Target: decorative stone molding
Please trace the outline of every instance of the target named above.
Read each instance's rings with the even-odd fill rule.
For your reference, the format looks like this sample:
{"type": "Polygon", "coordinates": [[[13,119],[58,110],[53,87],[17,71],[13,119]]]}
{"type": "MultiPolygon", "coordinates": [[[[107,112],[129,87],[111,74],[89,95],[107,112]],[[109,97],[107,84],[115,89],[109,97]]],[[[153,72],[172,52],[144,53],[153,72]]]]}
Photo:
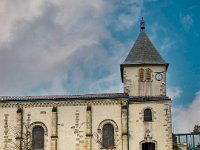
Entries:
{"type": "Polygon", "coordinates": [[[47,136],[48,136],[48,130],[45,124],[41,122],[34,122],[30,124],[30,129],[32,133],[32,129],[36,126],[40,126],[43,127],[44,131],[44,135],[47,136]]]}
{"type": "Polygon", "coordinates": [[[25,108],[42,107],[54,107],[71,106],[80,106],[97,105],[116,105],[120,104],[124,101],[128,101],[128,99],[126,98],[118,98],[112,99],[112,98],[110,99],[104,99],[86,100],[74,100],[58,101],[60,100],[55,101],[45,100],[47,101],[42,101],[38,100],[38,102],[25,101],[21,102],[9,102],[9,101],[5,103],[0,103],[0,108],[14,108],[21,107],[25,108]]]}
{"type": "Polygon", "coordinates": [[[112,120],[111,119],[108,119],[104,120],[100,123],[98,127],[98,131],[102,130],[103,126],[108,123],[112,124],[114,126],[115,132],[118,132],[118,127],[116,123],[112,120]]]}

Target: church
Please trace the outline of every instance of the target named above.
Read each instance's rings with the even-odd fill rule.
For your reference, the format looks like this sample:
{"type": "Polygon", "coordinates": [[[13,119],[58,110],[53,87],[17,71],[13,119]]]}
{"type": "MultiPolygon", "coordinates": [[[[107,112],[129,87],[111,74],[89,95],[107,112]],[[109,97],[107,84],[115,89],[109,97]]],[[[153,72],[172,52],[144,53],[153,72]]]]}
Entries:
{"type": "Polygon", "coordinates": [[[123,93],[106,93],[96,94],[74,95],[29,96],[0,96],[0,150],[89,150],[172,150],[172,129],[171,106],[171,99],[166,94],[166,79],[168,64],[161,56],[153,45],[145,31],[145,23],[143,18],[140,23],[140,29],[139,34],[133,46],[124,62],[120,65],[121,79],[124,89],[123,93]]]}

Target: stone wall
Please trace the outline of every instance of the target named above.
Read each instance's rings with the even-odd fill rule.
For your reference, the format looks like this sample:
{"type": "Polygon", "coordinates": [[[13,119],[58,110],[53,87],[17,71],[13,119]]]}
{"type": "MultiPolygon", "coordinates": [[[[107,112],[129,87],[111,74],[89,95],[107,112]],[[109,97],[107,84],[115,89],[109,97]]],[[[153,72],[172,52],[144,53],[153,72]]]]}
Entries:
{"type": "Polygon", "coordinates": [[[130,149],[137,150],[141,149],[142,143],[147,142],[151,142],[155,143],[156,149],[157,150],[172,150],[172,138],[171,117],[171,105],[170,101],[168,102],[159,101],[157,102],[133,102],[133,103],[129,105],[129,131],[130,135],[129,139],[130,143],[130,149]],[[144,122],[144,110],[147,108],[151,109],[152,113],[152,121],[148,122],[144,122]]]}
{"type": "Polygon", "coordinates": [[[124,67],[123,76],[124,82],[124,92],[129,94],[131,96],[155,96],[166,95],[166,70],[164,65],[151,66],[149,65],[147,66],[140,66],[136,67],[128,66],[124,67]],[[149,68],[152,70],[152,80],[149,82],[139,82],[139,78],[138,73],[140,68],[146,69],[149,68]],[[156,73],[160,72],[159,73],[163,72],[162,73],[163,78],[161,81],[157,81],[155,78],[156,73]]]}
{"type": "Polygon", "coordinates": [[[29,125],[31,132],[33,127],[38,125],[43,127],[44,131],[44,140],[45,150],[98,150],[102,149],[102,129],[105,123],[109,123],[113,125],[115,138],[114,141],[114,150],[137,150],[141,150],[141,142],[152,142],[156,143],[156,150],[172,150],[171,131],[171,105],[170,101],[163,100],[153,101],[140,101],[142,102],[131,101],[127,98],[122,98],[120,99],[109,99],[87,100],[62,101],[40,102],[22,102],[18,103],[14,102],[7,103],[0,103],[0,149],[5,150],[13,150],[13,146],[16,144],[20,145],[20,129],[25,131],[24,127],[20,128],[20,121],[25,125],[29,125]],[[143,122],[143,112],[145,108],[150,108],[153,113],[153,122],[143,122]]]}
{"type": "Polygon", "coordinates": [[[58,106],[53,102],[40,102],[34,103],[28,102],[17,104],[19,103],[2,104],[0,110],[0,149],[5,150],[11,150],[16,149],[16,144],[20,145],[20,141],[21,137],[20,132],[20,119],[23,123],[22,124],[25,133],[24,125],[29,125],[31,132],[34,127],[38,125],[43,127],[45,132],[44,139],[44,145],[45,150],[64,150],[68,149],[75,150],[90,150],[88,149],[97,150],[103,147],[98,141],[101,138],[102,134],[101,130],[104,123],[110,123],[114,125],[115,131],[115,137],[116,149],[122,149],[121,134],[121,108],[122,100],[112,100],[86,101],[80,102],[71,102],[60,105],[57,101],[58,106]],[[19,106],[22,111],[22,116],[20,116],[19,106]]]}

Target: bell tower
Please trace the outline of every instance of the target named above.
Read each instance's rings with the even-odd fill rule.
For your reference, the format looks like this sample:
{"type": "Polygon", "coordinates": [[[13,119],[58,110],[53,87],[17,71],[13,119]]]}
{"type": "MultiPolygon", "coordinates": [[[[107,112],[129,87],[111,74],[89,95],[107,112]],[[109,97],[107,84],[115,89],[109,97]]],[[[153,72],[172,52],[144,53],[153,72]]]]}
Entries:
{"type": "Polygon", "coordinates": [[[171,111],[171,99],[166,96],[166,74],[168,65],[165,61],[160,55],[150,40],[145,32],[145,23],[142,17],[140,24],[140,32],[138,37],[128,55],[124,62],[120,65],[121,71],[121,76],[122,82],[124,86],[124,93],[127,93],[129,95],[128,108],[128,117],[129,149],[134,150],[172,150],[172,134],[171,111]]]}
{"type": "Polygon", "coordinates": [[[124,92],[129,94],[129,96],[166,96],[166,72],[168,67],[168,63],[165,62],[165,61],[160,55],[150,40],[145,32],[145,23],[142,17],[140,24],[140,32],[138,37],[127,57],[120,67],[121,71],[121,76],[122,82],[124,85],[124,92]]]}

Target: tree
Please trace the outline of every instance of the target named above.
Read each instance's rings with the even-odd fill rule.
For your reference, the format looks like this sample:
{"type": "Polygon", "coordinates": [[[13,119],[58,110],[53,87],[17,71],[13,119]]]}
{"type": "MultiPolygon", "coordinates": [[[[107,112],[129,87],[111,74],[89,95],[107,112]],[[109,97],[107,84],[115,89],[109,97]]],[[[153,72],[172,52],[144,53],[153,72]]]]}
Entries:
{"type": "Polygon", "coordinates": [[[21,136],[20,138],[18,132],[19,132],[17,128],[9,127],[9,131],[10,135],[8,136],[12,137],[16,137],[8,140],[10,141],[10,143],[9,141],[6,149],[9,150],[14,150],[12,149],[19,150],[32,150],[32,146],[33,144],[31,140],[31,135],[30,126],[28,124],[24,123],[23,124],[23,131],[21,136]]]}
{"type": "Polygon", "coordinates": [[[95,141],[98,145],[99,143],[99,145],[102,149],[111,150],[112,150],[116,148],[116,143],[114,146],[108,147],[105,146],[102,139],[101,134],[95,133],[93,134],[94,136],[95,141]]]}
{"type": "Polygon", "coordinates": [[[24,130],[23,135],[21,141],[21,148],[19,147],[20,150],[32,150],[32,144],[33,144],[31,140],[31,135],[30,126],[25,124],[24,125],[24,130]]]}
{"type": "Polygon", "coordinates": [[[193,133],[200,133],[200,125],[195,125],[193,129],[193,133]]]}

